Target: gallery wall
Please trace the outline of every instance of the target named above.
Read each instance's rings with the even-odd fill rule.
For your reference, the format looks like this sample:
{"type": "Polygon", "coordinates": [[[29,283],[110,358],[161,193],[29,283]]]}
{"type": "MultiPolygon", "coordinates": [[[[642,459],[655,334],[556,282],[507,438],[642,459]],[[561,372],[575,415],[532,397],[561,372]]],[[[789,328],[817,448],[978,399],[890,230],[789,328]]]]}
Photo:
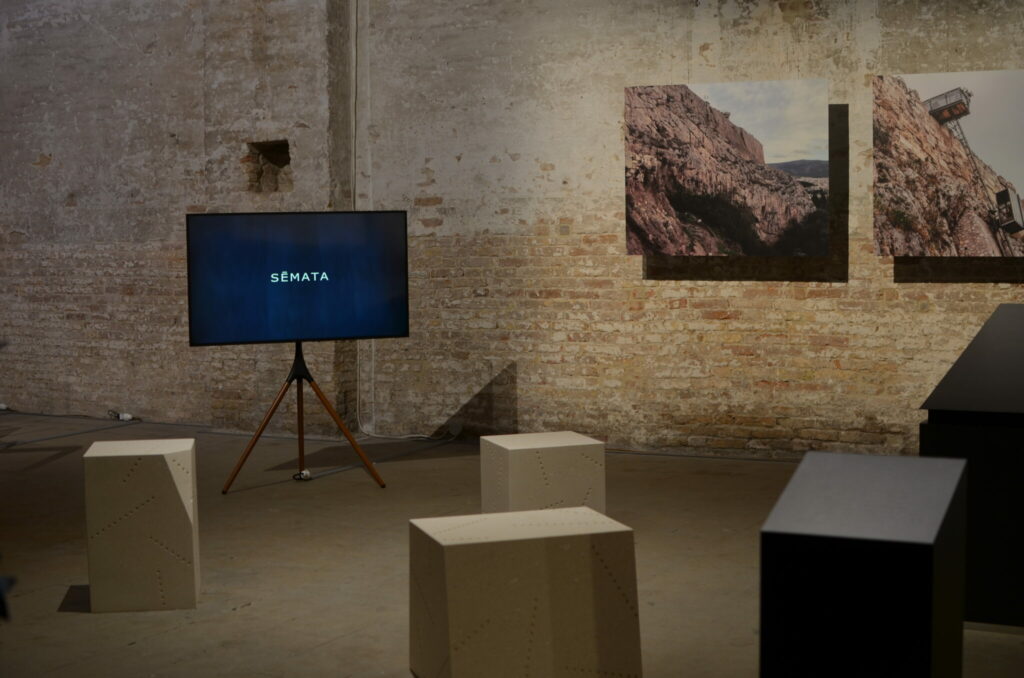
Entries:
{"type": "MultiPolygon", "coordinates": [[[[330,60],[340,61],[337,71],[346,73],[347,50],[328,50],[328,32],[336,38],[348,19],[323,2],[89,2],[66,0],[55,2],[5,2],[0,9],[0,120],[4,147],[0,180],[0,374],[0,401],[19,411],[104,416],[109,408],[153,421],[197,423],[252,431],[286,376],[294,349],[289,345],[189,348],[186,312],[185,212],[319,210],[346,199],[347,181],[331,163],[330,126],[329,103],[347,99],[345,79],[331,76],[330,60]],[[253,165],[248,142],[289,140],[291,190],[255,192],[249,188],[253,165]]],[[[312,371],[346,416],[354,417],[354,346],[327,343],[309,347],[306,353],[312,371]]],[[[309,429],[327,431],[334,427],[319,409],[309,408],[309,429]]],[[[273,424],[278,429],[294,428],[291,398],[273,424]]]]}
{"type": "Polygon", "coordinates": [[[456,13],[440,0],[401,0],[361,4],[357,199],[362,207],[411,209],[413,336],[360,345],[360,394],[378,429],[395,432],[464,429],[576,430],[607,439],[612,446],[742,456],[787,456],[810,448],[892,454],[916,452],[920,404],[997,304],[1021,300],[1019,283],[894,283],[894,259],[876,256],[872,233],[872,74],[1024,68],[1024,13],[1015,2],[677,2],[465,2],[456,13]],[[829,103],[849,105],[850,143],[849,263],[846,283],[646,280],[641,256],[626,256],[623,125],[624,88],[649,85],[825,77],[830,83],[829,103]]]}
{"type": "MultiPolygon", "coordinates": [[[[439,0],[86,2],[21,0],[0,6],[0,121],[5,143],[0,187],[0,373],[0,401],[22,411],[103,416],[109,408],[152,419],[251,430],[273,397],[291,359],[291,346],[187,347],[184,213],[204,211],[335,209],[355,208],[410,210],[411,332],[409,339],[323,343],[308,349],[309,367],[351,422],[355,416],[358,351],[358,402],[366,428],[383,434],[575,429],[629,449],[769,457],[822,448],[887,454],[915,452],[919,405],[998,303],[1020,301],[1019,283],[894,282],[894,259],[876,256],[872,234],[872,74],[1024,68],[1024,13],[1017,2],[755,1],[480,0],[464,4],[439,0]],[[849,261],[845,283],[645,279],[642,257],[626,254],[623,119],[624,89],[640,85],[825,77],[831,103],[850,106],[849,261]],[[248,141],[290,140],[291,191],[252,192],[248,141]]],[[[311,407],[310,428],[328,433],[331,424],[311,407]]],[[[292,430],[288,411],[273,426],[292,430]]]]}

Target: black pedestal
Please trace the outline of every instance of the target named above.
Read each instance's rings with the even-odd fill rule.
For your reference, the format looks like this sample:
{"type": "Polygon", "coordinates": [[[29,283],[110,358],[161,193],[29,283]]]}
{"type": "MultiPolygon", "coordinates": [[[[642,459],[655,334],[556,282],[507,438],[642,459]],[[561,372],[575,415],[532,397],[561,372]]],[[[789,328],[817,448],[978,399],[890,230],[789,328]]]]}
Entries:
{"type": "Polygon", "coordinates": [[[966,619],[975,622],[1024,626],[1024,499],[1020,498],[1024,487],[1024,314],[1024,304],[1004,304],[999,306],[933,391],[922,407],[929,411],[928,421],[920,426],[920,456],[959,458],[968,460],[967,507],[966,619]]]}
{"type": "Polygon", "coordinates": [[[956,460],[808,453],[761,530],[761,678],[865,678],[955,678],[961,676],[964,560],[964,462],[956,460]]]}
{"type": "Polygon", "coordinates": [[[966,492],[968,509],[965,619],[982,623],[1024,626],[1024,499],[1021,494],[1024,483],[1024,454],[1020,451],[1024,437],[1024,428],[989,425],[950,425],[922,423],[920,428],[921,456],[967,459],[968,465],[966,492]]]}

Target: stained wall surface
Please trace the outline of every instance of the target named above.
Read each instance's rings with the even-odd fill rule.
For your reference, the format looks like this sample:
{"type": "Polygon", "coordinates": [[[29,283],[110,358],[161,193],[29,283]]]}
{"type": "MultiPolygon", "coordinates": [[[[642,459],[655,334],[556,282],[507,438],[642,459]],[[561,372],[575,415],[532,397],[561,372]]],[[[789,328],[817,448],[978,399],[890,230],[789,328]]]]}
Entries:
{"type": "MultiPolygon", "coordinates": [[[[482,0],[455,4],[441,0],[81,2],[19,0],[0,7],[0,123],[5,143],[0,187],[1,401],[24,411],[101,414],[111,407],[156,419],[251,429],[272,397],[290,361],[290,347],[187,348],[183,215],[188,211],[345,208],[351,194],[358,209],[409,209],[412,333],[408,339],[359,342],[359,401],[365,425],[381,433],[575,430],[622,447],[734,455],[787,456],[812,448],[899,454],[916,451],[917,407],[997,304],[1020,299],[1019,283],[894,282],[894,262],[872,251],[871,74],[1024,68],[1024,10],[1017,1],[752,1],[482,0]],[[851,197],[848,282],[837,283],[644,280],[641,258],[625,255],[623,88],[637,85],[818,77],[830,81],[830,102],[849,105],[851,197]],[[294,185],[290,193],[249,193],[242,161],[246,141],[280,139],[291,141],[294,185]]],[[[355,410],[354,346],[328,343],[309,348],[310,367],[350,418],[355,410]]],[[[292,427],[287,414],[275,426],[292,427]]]]}
{"type": "MultiPolygon", "coordinates": [[[[4,149],[0,182],[0,285],[4,289],[0,328],[0,401],[21,411],[102,416],[110,409],[157,421],[195,422],[253,430],[287,374],[293,353],[290,345],[188,348],[185,219],[188,212],[309,210],[328,209],[343,192],[329,165],[328,134],[331,60],[348,56],[328,56],[327,36],[347,14],[329,21],[326,2],[226,2],[179,0],[158,3],[60,0],[46,3],[15,1],[0,5],[0,120],[4,149]],[[286,192],[249,191],[250,143],[285,139],[290,145],[292,187],[286,192]]],[[[310,368],[340,409],[354,416],[354,365],[346,367],[353,345],[325,343],[306,347],[310,368]]],[[[333,429],[318,405],[309,406],[309,429],[333,429]]],[[[273,427],[294,428],[293,395],[273,427]]]]}
{"type": "Polygon", "coordinates": [[[453,416],[475,426],[516,424],[524,431],[571,429],[608,440],[610,446],[735,455],[788,456],[811,448],[894,454],[916,452],[920,404],[997,304],[1020,300],[1020,284],[894,282],[894,260],[872,252],[871,74],[1018,68],[1024,63],[1024,8],[1017,2],[717,1],[464,2],[456,13],[440,0],[364,2],[359,36],[363,113],[357,139],[363,180],[356,198],[365,206],[412,209],[413,336],[403,342],[376,342],[375,379],[359,382],[364,403],[371,403],[379,428],[397,431],[441,429],[453,416]],[[830,103],[849,105],[851,190],[848,282],[835,283],[644,280],[641,258],[626,255],[624,216],[623,88],[641,85],[824,77],[830,82],[830,103]]]}

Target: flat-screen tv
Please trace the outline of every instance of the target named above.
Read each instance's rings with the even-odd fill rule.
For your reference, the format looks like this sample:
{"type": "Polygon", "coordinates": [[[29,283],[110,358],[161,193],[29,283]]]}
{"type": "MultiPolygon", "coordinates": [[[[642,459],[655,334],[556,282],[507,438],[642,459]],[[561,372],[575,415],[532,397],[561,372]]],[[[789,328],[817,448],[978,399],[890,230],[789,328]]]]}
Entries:
{"type": "Polygon", "coordinates": [[[408,336],[407,213],[400,211],[336,212],[193,214],[186,217],[189,333],[191,346],[397,337],[408,336]]]}

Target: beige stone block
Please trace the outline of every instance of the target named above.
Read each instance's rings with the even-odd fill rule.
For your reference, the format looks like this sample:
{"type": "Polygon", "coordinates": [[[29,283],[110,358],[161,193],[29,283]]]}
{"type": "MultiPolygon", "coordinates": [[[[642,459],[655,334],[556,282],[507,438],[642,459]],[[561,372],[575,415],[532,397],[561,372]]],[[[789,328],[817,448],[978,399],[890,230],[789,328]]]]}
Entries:
{"type": "Polygon", "coordinates": [[[91,608],[93,612],[193,608],[197,602],[200,578],[199,567],[194,439],[104,441],[92,444],[84,456],[86,515],[91,608]]]}
{"type": "Polygon", "coordinates": [[[486,436],[480,438],[482,512],[510,511],[587,506],[601,512],[605,512],[605,485],[604,442],[570,431],[486,436]]]}
{"type": "Polygon", "coordinates": [[[416,678],[464,678],[616,676],[630,678],[642,676],[633,530],[587,507],[570,508],[410,520],[410,667],[416,678]]]}

